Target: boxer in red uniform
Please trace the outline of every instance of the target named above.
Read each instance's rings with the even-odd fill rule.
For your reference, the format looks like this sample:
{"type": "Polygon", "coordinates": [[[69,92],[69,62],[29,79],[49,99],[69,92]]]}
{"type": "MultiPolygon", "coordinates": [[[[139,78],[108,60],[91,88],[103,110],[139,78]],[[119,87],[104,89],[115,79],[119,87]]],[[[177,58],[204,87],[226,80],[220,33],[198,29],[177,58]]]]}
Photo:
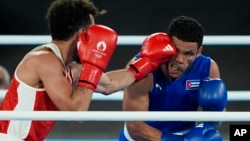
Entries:
{"type": "MultiPolygon", "coordinates": [[[[167,34],[154,35],[150,36],[146,39],[145,44],[153,44],[142,48],[142,59],[128,68],[114,71],[103,73],[112,55],[117,43],[117,33],[112,29],[106,26],[100,25],[95,25],[94,16],[102,14],[102,11],[98,10],[92,2],[87,0],[56,0],[50,5],[46,16],[52,39],[50,43],[36,47],[25,55],[16,68],[11,83],[1,106],[0,110],[17,111],[87,111],[91,101],[93,91],[102,92],[107,94],[121,89],[131,84],[136,80],[138,81],[147,75],[147,73],[154,71],[158,65],[162,64],[176,53],[175,47],[171,43],[167,34]],[[77,64],[73,62],[73,57],[76,47],[81,64],[77,64]],[[163,50],[167,45],[170,50],[163,50]]],[[[0,140],[31,141],[44,141],[55,124],[55,121],[12,120],[0,121],[0,140]]]]}

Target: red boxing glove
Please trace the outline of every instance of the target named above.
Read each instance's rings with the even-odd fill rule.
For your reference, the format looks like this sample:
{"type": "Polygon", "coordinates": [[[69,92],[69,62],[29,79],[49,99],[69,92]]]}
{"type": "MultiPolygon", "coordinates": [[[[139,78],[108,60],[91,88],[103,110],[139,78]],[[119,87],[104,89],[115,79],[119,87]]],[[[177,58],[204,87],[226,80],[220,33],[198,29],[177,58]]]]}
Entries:
{"type": "Polygon", "coordinates": [[[79,58],[82,64],[82,68],[81,73],[79,79],[78,85],[81,86],[89,88],[93,90],[95,90],[104,69],[106,69],[108,63],[115,49],[117,42],[117,33],[112,29],[108,27],[101,25],[93,25],[84,33],[81,34],[79,38],[78,51],[79,58]]]}
{"type": "Polygon", "coordinates": [[[175,46],[172,43],[169,37],[166,33],[158,32],[160,33],[155,33],[148,36],[143,42],[142,47],[140,53],[140,58],[139,58],[134,62],[130,64],[129,69],[135,76],[136,80],[138,81],[145,77],[147,74],[157,69],[159,66],[160,65],[165,63],[168,62],[171,57],[177,54],[175,46]]]}

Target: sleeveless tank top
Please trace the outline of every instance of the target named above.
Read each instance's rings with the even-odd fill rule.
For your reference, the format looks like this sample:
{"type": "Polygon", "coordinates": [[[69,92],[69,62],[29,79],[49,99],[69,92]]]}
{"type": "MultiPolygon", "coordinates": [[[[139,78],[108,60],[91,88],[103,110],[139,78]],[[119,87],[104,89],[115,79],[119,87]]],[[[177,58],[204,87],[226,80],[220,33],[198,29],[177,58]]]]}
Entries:
{"type": "MultiPolygon", "coordinates": [[[[209,77],[210,70],[211,58],[203,55],[199,55],[194,61],[192,65],[182,76],[177,79],[173,81],[169,81],[162,73],[161,69],[159,69],[153,73],[154,80],[153,84],[153,88],[149,96],[150,101],[149,102],[149,111],[196,111],[198,108],[198,104],[197,99],[200,80],[206,77],[209,77]]],[[[147,124],[163,132],[176,133],[182,134],[191,128],[195,126],[195,122],[169,121],[146,121],[147,124]]],[[[124,128],[120,131],[119,141],[127,141],[134,140],[130,136],[128,132],[125,123],[124,128]]],[[[140,55],[138,54],[135,56],[137,57],[140,55]]]]}
{"type": "MultiPolygon", "coordinates": [[[[58,109],[53,103],[49,97],[45,89],[41,88],[36,88],[29,86],[20,80],[17,76],[15,71],[14,75],[8,90],[7,91],[5,97],[1,106],[0,110],[21,111],[58,111],[58,109]]],[[[47,136],[54,125],[56,121],[43,121],[21,120],[10,120],[8,121],[0,121],[0,132],[3,133],[12,135],[17,137],[26,141],[43,141],[47,136]]],[[[42,48],[50,48],[61,61],[65,68],[64,71],[65,76],[72,85],[73,81],[73,77],[70,66],[66,67],[62,59],[62,56],[59,49],[56,45],[51,43],[34,48],[32,51],[38,50],[42,48]]]]}

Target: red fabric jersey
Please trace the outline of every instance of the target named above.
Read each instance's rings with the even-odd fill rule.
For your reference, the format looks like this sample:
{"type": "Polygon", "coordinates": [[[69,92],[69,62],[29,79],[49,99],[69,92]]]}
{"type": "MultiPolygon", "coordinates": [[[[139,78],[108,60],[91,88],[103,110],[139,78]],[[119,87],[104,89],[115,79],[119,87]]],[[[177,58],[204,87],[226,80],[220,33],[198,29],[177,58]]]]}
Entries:
{"type": "MultiPolygon", "coordinates": [[[[15,74],[12,80],[9,88],[6,94],[2,104],[0,108],[0,110],[17,111],[58,111],[58,109],[53,103],[49,97],[45,89],[39,89],[31,87],[19,80],[15,72],[15,74]]],[[[43,141],[48,135],[54,125],[56,121],[43,121],[21,120],[9,120],[7,121],[0,121],[0,132],[3,133],[12,135],[17,137],[26,141],[43,141]]],[[[65,68],[65,75],[72,85],[73,81],[72,73],[70,65],[68,68],[65,68]]],[[[50,47],[51,44],[45,46],[51,48],[60,59],[60,54],[58,55],[53,49],[56,47],[50,47]]]]}

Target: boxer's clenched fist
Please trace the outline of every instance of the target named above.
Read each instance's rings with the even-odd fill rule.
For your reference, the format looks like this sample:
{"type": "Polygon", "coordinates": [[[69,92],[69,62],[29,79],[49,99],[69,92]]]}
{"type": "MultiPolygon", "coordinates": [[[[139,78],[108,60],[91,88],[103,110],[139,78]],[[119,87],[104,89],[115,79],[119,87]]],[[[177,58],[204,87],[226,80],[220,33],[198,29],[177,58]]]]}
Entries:
{"type": "Polygon", "coordinates": [[[81,86],[87,87],[93,90],[95,89],[99,81],[103,71],[106,67],[112,55],[117,43],[117,33],[112,29],[108,27],[101,25],[93,25],[84,33],[79,37],[78,55],[82,64],[82,70],[79,78],[79,82],[78,85],[81,86]]]}

